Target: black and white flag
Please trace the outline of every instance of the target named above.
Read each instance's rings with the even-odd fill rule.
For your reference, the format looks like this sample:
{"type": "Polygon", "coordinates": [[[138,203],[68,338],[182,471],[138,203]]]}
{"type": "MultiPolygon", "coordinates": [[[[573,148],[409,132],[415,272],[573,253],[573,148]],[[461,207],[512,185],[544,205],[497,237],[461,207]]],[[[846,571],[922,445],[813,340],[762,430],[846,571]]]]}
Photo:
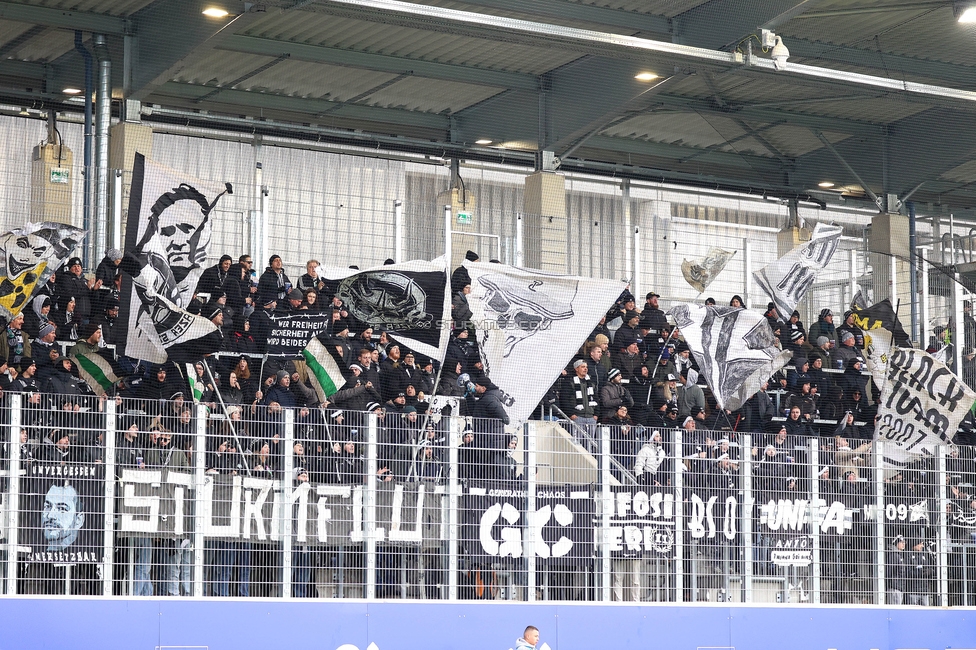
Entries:
{"type": "Polygon", "coordinates": [[[894,342],[892,333],[883,327],[864,332],[864,354],[867,368],[871,373],[876,386],[884,386],[888,362],[894,342]]]}
{"type": "MultiPolygon", "coordinates": [[[[123,330],[124,337],[122,345],[123,353],[128,356],[161,364],[168,359],[177,363],[197,360],[203,356],[219,351],[222,345],[222,337],[217,326],[209,320],[201,316],[192,314],[175,304],[157,290],[165,282],[154,267],[143,258],[126,252],[119,267],[123,274],[123,282],[128,281],[131,293],[136,304],[135,311],[128,314],[128,318],[139,323],[140,330],[123,330]]],[[[130,306],[130,302],[126,300],[125,305],[130,306]]]]}
{"type": "Polygon", "coordinates": [[[336,297],[340,298],[347,307],[351,316],[375,329],[387,331],[391,336],[417,353],[442,362],[445,356],[450,337],[451,300],[446,262],[442,256],[431,261],[417,260],[371,268],[363,271],[337,268],[320,268],[318,272],[320,278],[339,281],[336,297]]]}
{"type": "Polygon", "coordinates": [[[731,258],[735,255],[735,251],[730,251],[715,247],[711,247],[705,257],[692,260],[683,260],[681,267],[683,275],[688,284],[701,294],[721,272],[731,258]]]}
{"type": "Polygon", "coordinates": [[[784,351],[765,318],[757,313],[743,308],[678,304],[670,312],[695,358],[719,406],[731,410],[737,410],[758,390],[763,382],[780,369],[792,358],[792,352],[784,351]]]}
{"type": "Polygon", "coordinates": [[[484,370],[489,378],[505,395],[504,404],[512,425],[516,425],[526,420],[558,376],[626,286],[623,281],[594,279],[552,274],[494,263],[464,263],[470,274],[472,291],[469,300],[484,370]]]}
{"type": "Polygon", "coordinates": [[[884,442],[883,452],[887,473],[892,473],[921,458],[934,456],[936,445],[951,445],[961,422],[976,400],[976,394],[944,364],[931,355],[921,350],[893,347],[889,355],[886,376],[882,389],[875,438],[884,442]]]}
{"type": "Polygon", "coordinates": [[[82,242],[87,233],[83,230],[70,225],[56,222],[27,223],[23,226],[0,235],[0,310],[0,316],[8,322],[25,310],[38,289],[45,286],[52,274],[61,266],[72,250],[82,242]]]}
{"type": "Polygon", "coordinates": [[[810,240],[798,246],[782,257],[753,274],[757,283],[775,304],[781,317],[788,318],[813,284],[821,270],[826,267],[838,247],[843,228],[835,225],[821,224],[816,225],[810,240]]]}
{"type": "Polygon", "coordinates": [[[217,330],[208,320],[191,315],[185,311],[190,302],[206,261],[211,238],[211,214],[220,196],[231,191],[230,185],[205,182],[150,160],[137,152],[135,158],[127,221],[120,318],[124,324],[122,347],[125,355],[155,363],[164,363],[171,355],[167,349],[179,346],[184,349],[192,340],[217,330]]]}

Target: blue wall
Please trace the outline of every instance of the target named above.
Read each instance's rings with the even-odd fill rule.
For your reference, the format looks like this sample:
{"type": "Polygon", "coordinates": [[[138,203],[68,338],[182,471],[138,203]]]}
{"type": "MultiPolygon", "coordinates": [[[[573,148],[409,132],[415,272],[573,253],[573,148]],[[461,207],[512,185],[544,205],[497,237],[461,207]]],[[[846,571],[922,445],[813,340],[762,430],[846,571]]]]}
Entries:
{"type": "Polygon", "coordinates": [[[21,597],[0,599],[0,650],[55,648],[111,650],[151,650],[157,646],[208,646],[212,650],[334,650],[347,643],[364,650],[373,642],[379,650],[508,650],[527,624],[536,625],[553,650],[598,650],[608,648],[657,648],[694,650],[703,646],[731,646],[739,650],[783,649],[856,650],[914,648],[976,648],[976,609],[957,610],[820,607],[768,607],[689,605],[598,606],[494,603],[454,604],[318,601],[131,599],[50,599],[21,597]]]}

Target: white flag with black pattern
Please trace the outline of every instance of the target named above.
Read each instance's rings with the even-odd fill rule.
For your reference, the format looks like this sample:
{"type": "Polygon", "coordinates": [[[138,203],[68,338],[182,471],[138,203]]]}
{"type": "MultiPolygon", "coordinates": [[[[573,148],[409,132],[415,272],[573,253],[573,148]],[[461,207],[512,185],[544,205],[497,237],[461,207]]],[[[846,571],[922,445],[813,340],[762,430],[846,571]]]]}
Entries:
{"type": "Polygon", "coordinates": [[[502,390],[504,407],[513,425],[526,421],[545,394],[626,286],[623,281],[595,279],[554,274],[495,263],[464,262],[470,274],[472,291],[469,298],[479,350],[485,373],[502,390]]]}
{"type": "Polygon", "coordinates": [[[695,358],[720,408],[737,410],[758,391],[762,383],[784,366],[792,357],[792,352],[784,351],[765,318],[756,312],[740,308],[720,306],[704,306],[684,303],[675,306],[669,311],[695,358]]]}
{"type": "Polygon", "coordinates": [[[771,263],[753,274],[757,283],[775,304],[781,317],[787,319],[814,283],[819,274],[826,266],[838,248],[843,227],[835,225],[821,224],[816,225],[810,240],[798,246],[782,257],[771,263]]]}
{"type": "Polygon", "coordinates": [[[735,255],[735,251],[730,251],[715,247],[711,247],[705,257],[692,260],[683,260],[681,267],[684,278],[692,287],[701,294],[721,272],[731,258],[735,255]]]}

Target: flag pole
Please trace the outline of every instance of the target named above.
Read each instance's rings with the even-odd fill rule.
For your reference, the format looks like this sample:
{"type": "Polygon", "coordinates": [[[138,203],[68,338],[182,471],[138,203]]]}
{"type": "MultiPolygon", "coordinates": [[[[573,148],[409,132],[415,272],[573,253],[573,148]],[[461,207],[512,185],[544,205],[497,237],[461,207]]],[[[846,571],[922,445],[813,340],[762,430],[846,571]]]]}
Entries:
{"type": "MultiPolygon", "coordinates": [[[[655,378],[664,351],[667,347],[668,343],[678,328],[674,326],[668,336],[661,348],[661,350],[657,359],[654,370],[650,378],[652,383],[655,378]]],[[[646,401],[646,405],[649,405],[652,390],[649,389],[646,401]]]]}
{"type": "MultiPolygon", "coordinates": [[[[240,439],[228,413],[227,408],[220,391],[209,364],[204,359],[203,364],[206,369],[209,376],[214,387],[214,391],[222,408],[228,424],[231,430],[237,445],[238,452],[244,462],[244,467],[249,477],[252,474],[242,447],[240,439]]],[[[205,453],[205,449],[200,451],[205,453]]]]}
{"type": "MultiPolygon", "coordinates": [[[[268,357],[268,355],[266,351],[262,357],[261,367],[260,367],[258,379],[259,387],[263,387],[264,378],[263,375],[263,370],[268,357]]],[[[261,390],[261,388],[258,389],[261,390]]]]}

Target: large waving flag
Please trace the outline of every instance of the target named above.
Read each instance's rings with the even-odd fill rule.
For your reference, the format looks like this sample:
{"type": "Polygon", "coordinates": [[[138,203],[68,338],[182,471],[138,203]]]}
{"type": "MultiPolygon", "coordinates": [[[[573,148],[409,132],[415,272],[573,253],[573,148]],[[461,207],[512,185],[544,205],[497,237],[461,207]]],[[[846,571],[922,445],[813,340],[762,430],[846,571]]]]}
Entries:
{"type": "Polygon", "coordinates": [[[329,280],[339,280],[336,296],[342,300],[354,318],[376,329],[385,330],[395,339],[420,354],[442,362],[445,356],[450,338],[451,299],[446,261],[442,256],[430,261],[416,260],[397,264],[380,266],[361,271],[352,269],[319,268],[319,277],[329,280]]]}
{"type": "Polygon", "coordinates": [[[875,438],[884,441],[883,454],[887,471],[892,473],[919,459],[934,456],[936,445],[952,443],[962,421],[976,400],[976,394],[943,363],[924,351],[893,347],[888,356],[887,368],[878,409],[878,421],[875,438]]]}
{"type": "Polygon", "coordinates": [[[45,285],[52,274],[65,260],[73,249],[82,242],[87,233],[83,230],[70,225],[54,222],[28,223],[24,226],[7,232],[0,235],[0,247],[2,254],[0,261],[0,315],[8,322],[16,315],[22,312],[29,303],[38,288],[45,285]]]}
{"type": "Polygon", "coordinates": [[[813,284],[821,270],[825,268],[836,251],[843,230],[841,226],[821,224],[816,225],[811,240],[798,246],[782,257],[753,274],[757,283],[775,304],[781,317],[788,318],[813,284]]]}
{"type": "Polygon", "coordinates": [[[858,308],[856,301],[852,303],[855,325],[865,332],[873,331],[882,328],[888,330],[893,340],[894,344],[900,347],[911,347],[910,338],[904,329],[889,299],[886,299],[870,307],[858,308]]]}
{"type": "Polygon", "coordinates": [[[345,380],[338,365],[327,348],[318,339],[312,337],[302,353],[309,372],[309,378],[318,398],[320,403],[324,403],[344,386],[345,380]]]}
{"type": "Polygon", "coordinates": [[[468,299],[485,374],[504,394],[503,402],[512,424],[518,424],[526,420],[555,380],[626,286],[623,281],[594,279],[552,274],[494,263],[465,263],[471,278],[472,292],[468,299]]]}
{"type": "Polygon", "coordinates": [[[173,356],[169,349],[178,338],[184,343],[189,329],[193,328],[199,335],[200,328],[185,310],[189,305],[206,261],[211,238],[211,213],[222,195],[231,192],[231,185],[204,181],[152,161],[137,152],[135,159],[127,219],[120,317],[124,326],[122,347],[128,356],[160,364],[173,356]],[[180,314],[174,321],[175,329],[160,328],[159,309],[164,304],[169,313],[180,314]]]}
{"type": "Polygon", "coordinates": [[[95,394],[100,396],[112,390],[121,379],[124,373],[109,351],[101,350],[97,352],[77,354],[73,358],[77,366],[79,375],[92,389],[95,394]]]}
{"type": "Polygon", "coordinates": [[[168,359],[178,363],[199,360],[202,356],[219,351],[222,345],[222,336],[217,326],[202,316],[191,314],[156,291],[161,279],[155,268],[130,253],[125,253],[119,268],[130,281],[133,297],[137,301],[136,313],[129,315],[141,325],[140,336],[136,337],[136,332],[128,331],[122,346],[125,355],[161,364],[168,359]]]}
{"type": "Polygon", "coordinates": [[[721,272],[731,258],[735,255],[735,251],[730,251],[715,247],[711,247],[705,257],[693,260],[683,260],[681,267],[684,278],[692,287],[701,294],[721,272]]]}
{"type": "Polygon", "coordinates": [[[743,308],[678,304],[669,311],[693,354],[720,408],[737,411],[760,388],[762,383],[784,366],[792,357],[791,351],[784,351],[766,319],[758,313],[743,308]]]}

